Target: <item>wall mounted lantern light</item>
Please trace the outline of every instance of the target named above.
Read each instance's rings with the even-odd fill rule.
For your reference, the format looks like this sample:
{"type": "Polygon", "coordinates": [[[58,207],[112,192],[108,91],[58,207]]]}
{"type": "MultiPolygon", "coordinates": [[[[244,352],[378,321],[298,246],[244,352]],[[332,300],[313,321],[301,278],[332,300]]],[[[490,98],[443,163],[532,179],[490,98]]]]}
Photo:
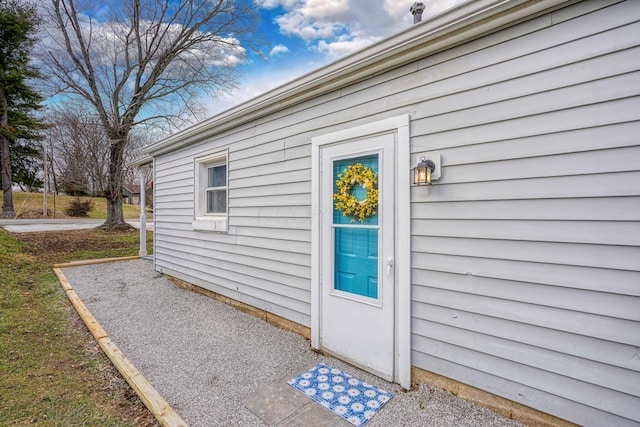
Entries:
{"type": "Polygon", "coordinates": [[[428,186],[432,185],[432,181],[438,181],[441,177],[441,158],[440,153],[436,151],[417,153],[411,155],[411,164],[416,166],[409,170],[413,174],[412,178],[412,186],[428,186]]]}
{"type": "Polygon", "coordinates": [[[420,161],[413,170],[413,183],[418,186],[425,185],[432,185],[432,173],[434,172],[436,165],[432,160],[426,160],[424,156],[420,157],[420,161]]]}

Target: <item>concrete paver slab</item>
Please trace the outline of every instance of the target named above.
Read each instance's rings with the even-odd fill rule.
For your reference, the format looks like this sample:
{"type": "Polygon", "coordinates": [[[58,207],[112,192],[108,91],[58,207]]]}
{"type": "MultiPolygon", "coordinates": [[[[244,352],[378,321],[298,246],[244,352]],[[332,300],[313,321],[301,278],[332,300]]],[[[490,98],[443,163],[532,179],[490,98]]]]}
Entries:
{"type": "Polygon", "coordinates": [[[279,381],[271,384],[244,399],[244,404],[250,411],[256,415],[269,426],[274,426],[292,415],[306,405],[313,403],[313,401],[292,387],[284,381],[279,381]]]}
{"type": "Polygon", "coordinates": [[[296,427],[307,427],[311,426],[318,427],[352,427],[354,426],[318,403],[312,401],[310,404],[306,405],[300,410],[295,413],[290,417],[282,422],[279,426],[296,427]]]}

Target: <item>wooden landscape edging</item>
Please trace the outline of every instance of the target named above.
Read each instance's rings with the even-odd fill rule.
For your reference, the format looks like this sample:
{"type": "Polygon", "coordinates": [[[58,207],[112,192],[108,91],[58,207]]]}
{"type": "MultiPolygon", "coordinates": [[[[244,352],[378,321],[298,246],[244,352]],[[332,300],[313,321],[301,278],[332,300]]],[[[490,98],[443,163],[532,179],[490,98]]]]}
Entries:
{"type": "Polygon", "coordinates": [[[139,259],[139,256],[124,256],[126,257],[107,258],[88,260],[71,261],[71,262],[55,264],[53,266],[55,271],[56,268],[65,268],[103,263],[122,261],[129,260],[139,259]]]}
{"type": "Polygon", "coordinates": [[[68,298],[89,330],[96,340],[100,347],[160,424],[164,427],[187,427],[187,425],[174,410],[149,382],[125,356],[110,338],[93,316],[76,293],[60,269],[65,268],[101,263],[138,259],[138,255],[129,257],[113,258],[73,262],[60,264],[55,264],[53,270],[60,282],[68,298]]]}

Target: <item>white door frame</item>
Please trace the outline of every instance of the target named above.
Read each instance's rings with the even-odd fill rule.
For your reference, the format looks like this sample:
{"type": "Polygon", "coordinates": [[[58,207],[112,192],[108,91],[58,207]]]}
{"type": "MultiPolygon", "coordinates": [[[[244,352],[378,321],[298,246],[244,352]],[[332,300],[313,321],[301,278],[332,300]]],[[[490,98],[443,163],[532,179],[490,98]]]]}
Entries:
{"type": "Polygon", "coordinates": [[[394,266],[396,288],[395,299],[395,322],[394,381],[407,389],[411,387],[410,292],[410,129],[410,115],[402,115],[318,136],[312,138],[312,184],[311,285],[311,346],[320,350],[320,324],[321,306],[320,277],[322,273],[321,258],[321,231],[320,152],[322,146],[383,133],[394,133],[398,136],[395,141],[396,158],[395,173],[395,240],[396,254],[394,266]]]}

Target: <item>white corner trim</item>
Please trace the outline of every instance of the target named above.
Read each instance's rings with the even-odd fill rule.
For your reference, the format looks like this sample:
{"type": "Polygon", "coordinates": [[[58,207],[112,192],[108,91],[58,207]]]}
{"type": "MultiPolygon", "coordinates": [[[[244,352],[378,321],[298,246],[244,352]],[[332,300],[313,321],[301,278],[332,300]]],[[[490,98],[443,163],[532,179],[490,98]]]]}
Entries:
{"type": "Polygon", "coordinates": [[[411,385],[411,256],[411,231],[410,192],[410,131],[409,116],[406,115],[406,126],[398,126],[396,148],[396,210],[395,214],[396,222],[396,266],[398,290],[397,313],[396,380],[404,389],[410,389],[411,385]]]}
{"type": "Polygon", "coordinates": [[[321,204],[320,195],[320,145],[312,142],[311,152],[312,162],[311,187],[311,282],[311,320],[310,324],[311,328],[311,348],[320,349],[320,294],[319,289],[321,265],[320,264],[321,241],[320,230],[320,208],[321,204]]]}
{"type": "Polygon", "coordinates": [[[409,177],[410,159],[410,116],[406,114],[318,136],[312,138],[311,156],[312,160],[311,202],[312,206],[311,241],[311,347],[320,349],[320,291],[319,287],[321,270],[320,257],[321,240],[320,191],[320,151],[322,146],[354,139],[358,139],[377,134],[393,132],[397,132],[396,149],[396,186],[395,190],[396,216],[396,282],[398,288],[396,306],[396,330],[395,381],[408,390],[411,385],[411,338],[410,321],[411,317],[410,242],[410,181],[409,177]]]}

